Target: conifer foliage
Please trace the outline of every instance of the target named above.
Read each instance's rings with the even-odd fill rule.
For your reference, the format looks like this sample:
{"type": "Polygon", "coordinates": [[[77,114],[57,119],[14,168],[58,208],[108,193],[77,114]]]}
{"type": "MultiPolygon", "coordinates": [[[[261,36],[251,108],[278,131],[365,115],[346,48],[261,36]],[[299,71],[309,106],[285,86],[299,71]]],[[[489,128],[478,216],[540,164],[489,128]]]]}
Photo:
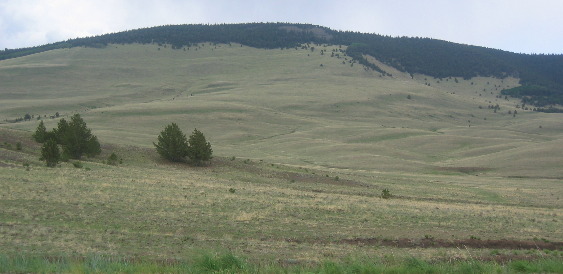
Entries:
{"type": "Polygon", "coordinates": [[[59,127],[56,131],[57,138],[63,148],[63,154],[73,159],[80,159],[84,154],[89,157],[93,157],[101,153],[101,148],[97,138],[86,125],[86,124],[79,114],[76,114],[71,117],[71,121],[66,125],[66,120],[61,119],[59,123],[59,127]]]}
{"type": "Polygon", "coordinates": [[[54,167],[60,162],[61,158],[59,147],[54,139],[48,139],[43,145],[41,151],[41,160],[45,161],[47,166],[50,167],[54,167]]]}
{"type": "Polygon", "coordinates": [[[205,137],[203,133],[195,128],[192,134],[189,138],[188,145],[188,157],[197,165],[201,165],[205,161],[209,161],[212,157],[212,152],[211,143],[207,142],[205,137]]]}
{"type": "Polygon", "coordinates": [[[167,125],[157,138],[157,143],[153,143],[159,155],[165,159],[174,162],[184,162],[188,158],[196,165],[202,165],[205,161],[209,161],[212,157],[212,150],[211,145],[206,139],[203,133],[196,128],[188,140],[185,135],[175,122],[167,125]]]}
{"type": "Polygon", "coordinates": [[[48,134],[45,126],[43,121],[41,119],[41,121],[37,128],[35,133],[33,135],[34,140],[39,143],[43,143],[47,141],[48,134]]]}
{"type": "Polygon", "coordinates": [[[187,140],[185,134],[181,130],[176,123],[172,123],[167,125],[157,138],[158,142],[153,144],[156,148],[159,155],[163,158],[173,162],[182,162],[187,154],[188,146],[187,140]]]}
{"type": "Polygon", "coordinates": [[[57,127],[51,131],[47,131],[43,121],[41,121],[32,137],[39,143],[44,143],[42,150],[42,160],[46,161],[48,166],[54,166],[62,159],[79,159],[84,155],[89,157],[93,157],[101,153],[101,149],[100,144],[96,136],[91,133],[91,129],[89,129],[84,121],[79,114],[74,114],[68,123],[64,118],[59,121],[57,127]],[[60,152],[58,145],[62,145],[62,156],[60,152]],[[57,159],[52,161],[48,159],[57,159]]]}

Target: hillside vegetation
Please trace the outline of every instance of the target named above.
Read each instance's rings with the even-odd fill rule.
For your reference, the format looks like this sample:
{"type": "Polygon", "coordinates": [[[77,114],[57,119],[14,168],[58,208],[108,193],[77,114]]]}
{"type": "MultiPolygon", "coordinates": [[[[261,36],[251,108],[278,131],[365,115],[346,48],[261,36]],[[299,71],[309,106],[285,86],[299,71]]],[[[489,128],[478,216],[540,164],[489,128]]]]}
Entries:
{"type": "Polygon", "coordinates": [[[204,42],[221,43],[238,43],[248,46],[265,49],[298,47],[306,43],[338,45],[349,46],[347,52],[349,56],[375,70],[384,73],[378,66],[368,64],[363,55],[369,55],[401,71],[412,74],[419,73],[442,79],[448,77],[461,77],[467,79],[478,76],[503,78],[508,77],[517,77],[526,88],[515,90],[507,88],[504,94],[520,98],[526,103],[540,107],[539,111],[558,112],[563,110],[554,106],[563,105],[563,55],[527,55],[427,38],[394,37],[345,31],[335,31],[325,27],[303,24],[269,23],[253,23],[247,24],[203,25],[172,25],[134,30],[92,37],[81,38],[30,48],[6,50],[0,53],[0,60],[18,57],[59,48],[69,48],[82,46],[100,48],[112,44],[168,44],[174,49],[185,49],[204,42]]]}
{"type": "MultiPolygon", "coordinates": [[[[62,48],[0,61],[0,231],[0,249],[9,256],[28,254],[53,258],[103,254],[116,257],[156,259],[167,262],[228,250],[258,264],[288,267],[299,265],[315,266],[327,261],[345,262],[381,260],[385,265],[405,260],[417,263],[492,261],[502,263],[511,260],[551,260],[560,266],[563,244],[562,215],[563,114],[536,112],[519,101],[501,94],[501,90],[522,86],[518,77],[435,77],[419,73],[408,74],[370,55],[363,55],[365,66],[348,55],[348,45],[304,43],[296,47],[265,49],[233,43],[199,42],[175,50],[171,44],[112,44],[96,47],[62,48]],[[40,145],[32,140],[40,116],[48,130],[78,112],[102,145],[102,155],[81,162],[71,161],[49,169],[40,160],[40,145]],[[161,160],[153,145],[164,126],[173,122],[183,130],[200,129],[213,147],[214,158],[208,166],[197,167],[161,160]],[[116,166],[104,162],[114,152],[124,161],[116,166]],[[392,194],[388,200],[380,196],[385,188],[392,194]],[[29,113],[31,119],[17,120],[29,113]]],[[[557,271],[548,268],[535,271],[557,271]]]]}
{"type": "MultiPolygon", "coordinates": [[[[544,114],[522,109],[520,102],[500,95],[500,89],[518,86],[518,78],[474,78],[467,80],[453,77],[442,80],[419,74],[410,75],[397,71],[374,59],[368,59],[394,76],[384,76],[357,63],[343,53],[345,46],[318,46],[313,50],[308,48],[264,50],[237,45],[204,43],[185,51],[157,45],[111,45],[104,49],[86,48],[61,49],[5,61],[0,64],[3,99],[1,103],[0,116],[9,121],[28,113],[35,116],[31,121],[3,125],[32,132],[37,126],[36,115],[51,116],[58,112],[64,117],[77,112],[84,116],[100,140],[113,143],[151,147],[164,124],[175,122],[182,128],[199,128],[208,135],[217,155],[242,157],[312,167],[375,171],[401,171],[433,173],[444,168],[471,167],[494,174],[521,176],[561,177],[560,158],[547,156],[561,150],[561,125],[559,114],[544,114]]],[[[58,119],[45,119],[47,129],[55,127],[58,119]]]]}

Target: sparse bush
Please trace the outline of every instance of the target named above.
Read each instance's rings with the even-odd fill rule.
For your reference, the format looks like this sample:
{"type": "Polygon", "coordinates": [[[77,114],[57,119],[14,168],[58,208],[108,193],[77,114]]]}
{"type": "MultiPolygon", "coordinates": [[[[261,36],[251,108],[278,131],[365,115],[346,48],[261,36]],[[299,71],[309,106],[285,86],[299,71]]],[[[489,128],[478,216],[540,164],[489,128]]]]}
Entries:
{"type": "Polygon", "coordinates": [[[112,153],[108,158],[106,162],[108,165],[112,165],[116,166],[117,165],[119,160],[117,155],[114,153],[112,153]]]}
{"type": "Polygon", "coordinates": [[[236,189],[232,188],[230,188],[229,191],[231,193],[235,193],[236,191],[236,189]]]}
{"type": "Polygon", "coordinates": [[[79,161],[74,162],[72,163],[75,168],[82,168],[83,166],[83,164],[79,161]]]}
{"type": "Polygon", "coordinates": [[[392,195],[388,189],[386,188],[384,189],[383,189],[381,194],[381,198],[386,199],[388,199],[392,197],[392,195]]]}
{"type": "Polygon", "coordinates": [[[22,149],[22,143],[21,142],[17,142],[16,145],[16,150],[21,151],[22,149]]]}

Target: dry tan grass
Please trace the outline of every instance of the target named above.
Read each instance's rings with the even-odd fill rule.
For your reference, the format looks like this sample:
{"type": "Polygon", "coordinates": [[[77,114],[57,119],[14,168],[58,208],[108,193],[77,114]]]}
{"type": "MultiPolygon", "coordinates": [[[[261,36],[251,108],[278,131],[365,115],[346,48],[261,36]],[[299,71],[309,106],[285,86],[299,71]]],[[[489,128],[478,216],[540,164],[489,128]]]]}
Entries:
{"type": "MultiPolygon", "coordinates": [[[[469,80],[435,79],[422,75],[411,77],[393,71],[393,77],[385,77],[330,56],[330,51],[339,47],[326,47],[328,54],[320,55],[319,50],[259,50],[237,45],[212,48],[207,44],[197,51],[156,50],[156,46],[111,46],[103,50],[80,48],[61,50],[0,62],[0,118],[11,119],[27,112],[44,115],[80,113],[105,146],[104,155],[84,166],[92,170],[76,169],[67,163],[56,169],[44,168],[38,158],[38,146],[29,138],[38,121],[0,124],[0,143],[23,141],[24,152],[0,148],[0,249],[31,252],[100,252],[168,257],[203,248],[227,248],[262,259],[295,258],[305,260],[345,257],[350,254],[438,256],[439,250],[410,250],[341,244],[340,240],[353,238],[420,239],[426,235],[446,239],[466,239],[473,236],[485,239],[544,239],[557,242],[563,240],[561,189],[563,153],[561,114],[534,113],[519,109],[516,118],[506,113],[516,108],[517,101],[496,98],[498,86],[516,86],[517,79],[476,78],[469,80]],[[203,131],[211,142],[218,158],[212,167],[198,168],[163,163],[150,147],[161,129],[169,122],[176,122],[188,132],[195,127],[203,131]],[[113,151],[124,158],[123,166],[113,167],[99,163],[113,151]],[[390,189],[395,198],[387,200],[378,198],[384,188],[390,189]],[[499,103],[501,111],[495,114],[486,105],[499,103]],[[223,157],[237,156],[235,162],[223,157]],[[30,162],[30,171],[21,165],[30,162]]],[[[55,127],[58,119],[46,119],[47,128],[55,127]]],[[[444,255],[456,253],[454,249],[444,251],[444,255]]]]}
{"type": "MultiPolygon", "coordinates": [[[[228,248],[258,260],[269,261],[288,258],[309,261],[344,258],[353,254],[365,256],[380,256],[392,254],[399,257],[413,255],[428,258],[438,256],[435,249],[402,249],[346,244],[342,240],[361,238],[394,239],[409,238],[416,242],[427,235],[444,240],[467,239],[471,236],[487,239],[511,239],[520,240],[543,239],[559,242],[563,235],[559,227],[563,213],[559,199],[562,194],[558,181],[547,179],[530,180],[511,178],[497,178],[493,183],[490,178],[462,175],[412,175],[397,173],[374,174],[326,172],[322,169],[308,169],[260,162],[246,163],[242,160],[216,159],[212,166],[201,168],[166,164],[147,156],[142,149],[137,151],[127,147],[114,146],[114,150],[124,156],[124,165],[115,167],[93,162],[83,162],[88,170],[74,168],[68,163],[54,169],[32,164],[29,171],[17,164],[10,168],[1,167],[0,180],[1,184],[0,247],[4,250],[53,254],[65,252],[78,253],[101,252],[115,255],[173,257],[200,249],[228,248]],[[378,198],[382,188],[389,188],[395,197],[391,199],[378,198]]],[[[15,151],[24,159],[34,159],[36,155],[15,151]]],[[[491,252],[485,249],[468,251],[476,255],[491,252]]],[[[16,163],[20,160],[1,158],[5,163],[16,163]]],[[[441,256],[454,252],[456,248],[443,250],[441,256]]]]}

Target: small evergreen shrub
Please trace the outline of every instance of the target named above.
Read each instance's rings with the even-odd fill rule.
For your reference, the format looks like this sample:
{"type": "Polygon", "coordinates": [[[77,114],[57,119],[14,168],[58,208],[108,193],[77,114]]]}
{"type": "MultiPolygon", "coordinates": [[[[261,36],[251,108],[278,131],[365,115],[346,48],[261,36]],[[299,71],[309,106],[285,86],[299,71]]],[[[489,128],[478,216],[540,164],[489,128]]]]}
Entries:
{"type": "Polygon", "coordinates": [[[384,189],[383,189],[381,194],[381,198],[386,199],[388,199],[392,197],[392,195],[388,189],[386,188],[384,189]]]}
{"type": "Polygon", "coordinates": [[[123,162],[119,160],[117,155],[114,153],[112,153],[108,158],[106,162],[108,165],[112,165],[116,166],[119,164],[117,163],[121,163],[123,162]]]}

